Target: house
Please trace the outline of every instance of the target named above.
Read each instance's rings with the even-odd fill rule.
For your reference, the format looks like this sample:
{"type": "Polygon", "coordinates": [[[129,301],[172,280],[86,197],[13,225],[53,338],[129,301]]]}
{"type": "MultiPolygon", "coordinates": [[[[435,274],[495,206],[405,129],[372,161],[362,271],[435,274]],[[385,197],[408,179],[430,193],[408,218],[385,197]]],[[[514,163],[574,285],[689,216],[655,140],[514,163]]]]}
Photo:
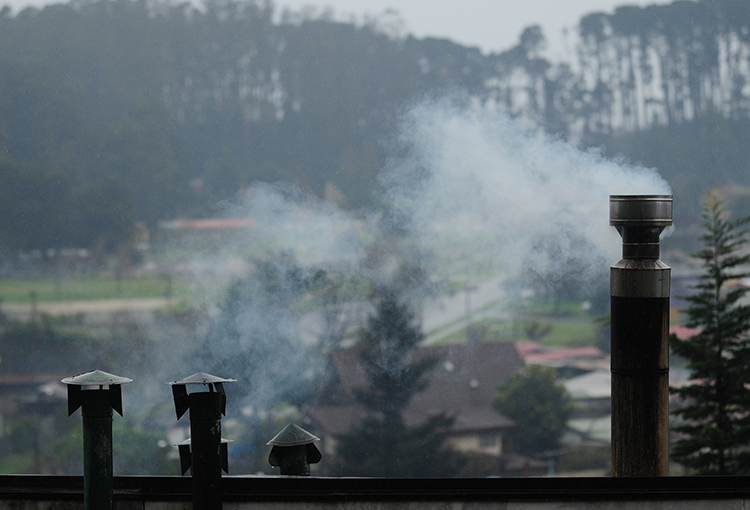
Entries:
{"type": "Polygon", "coordinates": [[[598,348],[593,346],[584,346],[560,348],[547,348],[535,341],[526,341],[515,344],[526,365],[532,364],[548,366],[553,368],[557,371],[559,376],[581,375],[594,370],[609,369],[609,360],[607,355],[598,348]]]}
{"type": "MultiPolygon", "coordinates": [[[[408,426],[415,426],[425,421],[428,417],[443,413],[454,418],[453,424],[445,434],[445,444],[469,455],[472,472],[468,476],[486,476],[513,473],[517,474],[546,472],[546,463],[523,458],[509,451],[505,434],[515,428],[515,422],[493,410],[492,399],[498,385],[524,364],[513,344],[496,342],[480,343],[470,343],[416,348],[413,354],[416,360],[429,355],[439,360],[437,366],[425,376],[429,384],[425,390],[415,396],[404,411],[404,418],[408,426]]],[[[347,432],[365,416],[365,409],[355,401],[356,389],[365,387],[368,383],[366,371],[360,360],[362,351],[352,349],[333,352],[330,359],[333,374],[330,382],[321,393],[318,405],[308,409],[305,418],[306,428],[321,438],[321,449],[324,456],[334,456],[336,451],[336,437],[347,432]]]]}

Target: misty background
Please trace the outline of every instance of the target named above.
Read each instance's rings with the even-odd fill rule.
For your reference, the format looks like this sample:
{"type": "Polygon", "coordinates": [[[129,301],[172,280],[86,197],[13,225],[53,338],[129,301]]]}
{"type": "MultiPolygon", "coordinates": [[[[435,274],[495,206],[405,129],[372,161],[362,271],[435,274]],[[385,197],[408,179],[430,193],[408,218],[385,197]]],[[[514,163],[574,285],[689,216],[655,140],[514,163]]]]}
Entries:
{"type": "MultiPolygon", "coordinates": [[[[51,335],[36,347],[47,371],[99,368],[135,379],[124,391],[129,427],[145,435],[175,427],[165,383],[201,370],[239,380],[228,388],[231,409],[228,430],[257,445],[278,422],[267,419],[305,405],[325,373],[328,352],[352,344],[371,309],[371,289],[384,285],[399,287],[429,332],[485,306],[501,317],[525,296],[584,301],[604,315],[608,266],[620,259],[620,239],[608,223],[609,194],[675,194],[675,228],[668,247],[678,255],[690,250],[702,198],[709,190],[723,194],[738,213],[747,210],[750,73],[750,8],[742,2],[721,0],[624,7],[579,18],[572,61],[546,58],[546,33],[537,25],[527,26],[508,48],[486,51],[445,38],[419,37],[395,27],[392,13],[349,22],[323,10],[280,10],[270,2],[211,0],[199,5],[125,0],[78,1],[0,13],[0,278],[20,288],[20,279],[52,278],[59,294],[77,278],[102,273],[118,279],[137,274],[166,283],[170,307],[141,322],[120,314],[104,326],[70,318],[63,326],[96,346],[89,349],[51,335]],[[48,361],[43,353],[57,340],[69,354],[48,361]],[[460,289],[466,297],[448,313],[443,303],[460,289]],[[213,231],[202,220],[222,220],[213,231]]],[[[9,364],[23,340],[5,344],[0,371],[31,373],[43,365],[30,360],[9,364]]],[[[36,294],[25,293],[20,306],[36,305],[36,294]]]]}

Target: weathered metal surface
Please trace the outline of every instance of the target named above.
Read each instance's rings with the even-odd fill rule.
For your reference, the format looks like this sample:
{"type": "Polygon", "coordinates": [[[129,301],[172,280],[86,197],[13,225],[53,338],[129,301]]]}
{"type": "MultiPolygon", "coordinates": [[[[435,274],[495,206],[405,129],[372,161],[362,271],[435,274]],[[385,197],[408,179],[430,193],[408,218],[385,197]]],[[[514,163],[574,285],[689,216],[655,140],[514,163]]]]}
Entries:
{"type": "Polygon", "coordinates": [[[121,385],[132,382],[132,379],[115,375],[99,370],[93,371],[61,380],[68,388],[68,415],[72,415],[80,406],[83,421],[84,499],[84,509],[89,510],[111,510],[113,506],[113,493],[112,489],[113,471],[112,430],[113,409],[122,415],[122,400],[121,385]]]}
{"type": "Polygon", "coordinates": [[[132,382],[132,379],[115,375],[99,370],[96,370],[73,377],[65,378],[60,381],[67,385],[68,397],[68,416],[72,415],[83,404],[83,395],[84,391],[93,391],[98,385],[99,391],[105,390],[111,407],[122,416],[122,398],[121,385],[132,382]],[[84,387],[95,387],[89,390],[84,390],[84,387]]]}
{"type": "Polygon", "coordinates": [[[613,296],[611,300],[612,320],[611,330],[612,412],[612,476],[668,476],[668,381],[669,367],[667,339],[668,331],[669,298],[624,298],[613,296]]]}
{"type": "Polygon", "coordinates": [[[106,385],[120,385],[132,382],[132,379],[115,375],[99,370],[95,370],[90,372],[85,373],[72,377],[62,379],[62,383],[70,385],[92,386],[97,385],[101,386],[106,385]]]}
{"type": "Polygon", "coordinates": [[[320,440],[319,438],[293,423],[290,423],[268,442],[267,445],[288,446],[286,447],[309,444],[320,440]]]}
{"type": "Polygon", "coordinates": [[[280,468],[280,475],[310,476],[310,464],[318,463],[322,457],[320,452],[313,443],[320,439],[292,422],[285,427],[266,444],[274,446],[269,455],[269,462],[271,466],[280,468]]]}
{"type": "Polygon", "coordinates": [[[227,441],[221,439],[221,415],[225,414],[226,396],[223,386],[225,382],[234,382],[234,379],[222,378],[201,372],[171,383],[178,420],[189,408],[190,414],[190,440],[179,445],[182,474],[192,469],[193,510],[221,510],[222,506],[221,474],[222,469],[228,472],[228,460],[227,441]],[[187,385],[205,385],[205,391],[195,391],[188,393],[187,385]]]}
{"type": "MultiPolygon", "coordinates": [[[[189,438],[175,446],[178,446],[181,466],[181,474],[185,475],[192,465],[191,438],[189,438]]],[[[221,462],[221,468],[225,473],[229,473],[228,464],[228,444],[234,442],[233,440],[221,438],[220,452],[221,462]]]]}
{"type": "Polygon", "coordinates": [[[187,387],[191,385],[204,385],[209,392],[215,392],[220,394],[221,414],[226,414],[226,396],[223,384],[227,382],[235,382],[235,379],[228,379],[215,376],[201,372],[199,372],[188,377],[168,383],[172,386],[173,397],[178,421],[182,416],[190,407],[189,393],[187,387]]]}
{"type": "Polygon", "coordinates": [[[109,510],[113,509],[112,490],[113,464],[112,447],[112,426],[113,412],[107,390],[90,390],[84,392],[82,408],[83,427],[84,477],[84,510],[109,510]]]}
{"type": "Polygon", "coordinates": [[[610,268],[610,295],[621,297],[653,298],[670,297],[671,268],[659,260],[624,259],[610,268]]]}
{"type": "Polygon", "coordinates": [[[671,225],[673,216],[673,197],[669,195],[610,195],[610,223],[614,226],[656,226],[665,227],[671,225]]]}
{"type": "Polygon", "coordinates": [[[612,266],[610,275],[611,314],[612,430],[612,476],[668,476],[668,348],[669,304],[671,269],[659,259],[659,236],[663,229],[672,224],[672,197],[664,195],[649,196],[610,196],[610,222],[623,237],[623,260],[612,266]]]}
{"type": "Polygon", "coordinates": [[[221,491],[221,473],[222,469],[221,454],[221,399],[218,393],[203,392],[190,394],[191,463],[193,486],[193,510],[221,510],[222,506],[221,491]]]}
{"type": "Polygon", "coordinates": [[[236,382],[236,379],[231,379],[223,378],[202,372],[199,372],[185,378],[168,383],[171,385],[205,384],[213,384],[231,382],[236,382]]]}

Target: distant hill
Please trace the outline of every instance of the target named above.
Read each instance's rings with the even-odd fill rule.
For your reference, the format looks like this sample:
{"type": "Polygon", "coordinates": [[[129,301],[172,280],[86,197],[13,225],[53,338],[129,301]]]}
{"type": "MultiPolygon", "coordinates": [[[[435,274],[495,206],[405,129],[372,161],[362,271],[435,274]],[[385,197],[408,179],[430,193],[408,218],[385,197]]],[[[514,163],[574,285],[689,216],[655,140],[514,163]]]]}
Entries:
{"type": "Polygon", "coordinates": [[[272,4],[258,1],[210,0],[200,9],[189,4],[120,0],[84,0],[11,14],[8,8],[0,12],[0,205],[2,218],[19,218],[19,207],[50,221],[39,231],[37,218],[18,227],[3,221],[0,238],[4,245],[22,249],[97,245],[109,249],[130,235],[135,219],[151,227],[163,218],[208,216],[217,202],[229,198],[254,181],[288,181],[350,209],[374,208],[377,176],[394,150],[394,130],[405,107],[423,96],[451,94],[466,103],[503,110],[580,145],[604,147],[604,152],[660,169],[677,193],[676,216],[694,216],[697,198],[711,187],[748,186],[748,113],[750,109],[750,4],[737,0],[679,1],[669,5],[618,8],[613,14],[592,14],[581,19],[580,62],[552,64],[539,55],[545,37],[537,26],[526,29],[513,49],[488,55],[444,39],[393,38],[376,20],[362,26],[292,13],[275,23],[272,4]]]}

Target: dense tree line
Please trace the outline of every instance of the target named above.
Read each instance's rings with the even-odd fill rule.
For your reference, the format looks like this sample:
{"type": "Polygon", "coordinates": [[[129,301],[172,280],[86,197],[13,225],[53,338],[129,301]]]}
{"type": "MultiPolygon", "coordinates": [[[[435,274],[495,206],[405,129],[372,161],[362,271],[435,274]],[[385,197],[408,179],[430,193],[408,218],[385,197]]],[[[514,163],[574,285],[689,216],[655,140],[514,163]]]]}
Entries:
{"type": "MultiPolygon", "coordinates": [[[[389,142],[401,110],[425,94],[462,93],[467,100],[539,122],[548,130],[585,144],[612,145],[628,156],[648,164],[650,159],[617,138],[660,128],[674,129],[713,116],[723,121],[742,123],[748,114],[749,9],[741,0],[678,1],[669,5],[618,8],[613,14],[591,14],[580,21],[579,65],[554,64],[541,57],[545,38],[538,26],[525,29],[515,47],[490,55],[444,40],[406,36],[393,30],[389,18],[375,18],[360,22],[338,22],[325,14],[287,13],[275,22],[273,3],[256,0],[206,0],[201,6],[140,0],[82,0],[14,13],[6,7],[0,13],[0,155],[3,159],[1,179],[12,180],[22,167],[27,182],[40,179],[36,201],[48,202],[53,190],[55,205],[35,211],[64,224],[53,234],[3,227],[1,235],[13,249],[48,248],[104,242],[113,245],[130,234],[122,225],[138,220],[153,228],[163,217],[212,215],[211,206],[257,180],[297,182],[302,188],[356,209],[373,205],[372,189],[389,153],[389,142]],[[76,209],[89,203],[92,216],[85,220],[76,209]],[[112,207],[116,212],[102,215],[98,204],[112,207]],[[37,237],[33,247],[22,236],[37,237]]],[[[728,178],[746,184],[746,160],[727,164],[728,178]]],[[[6,207],[26,216],[17,194],[5,193],[6,207]]],[[[35,218],[24,216],[23,222],[39,226],[35,218]]]]}

